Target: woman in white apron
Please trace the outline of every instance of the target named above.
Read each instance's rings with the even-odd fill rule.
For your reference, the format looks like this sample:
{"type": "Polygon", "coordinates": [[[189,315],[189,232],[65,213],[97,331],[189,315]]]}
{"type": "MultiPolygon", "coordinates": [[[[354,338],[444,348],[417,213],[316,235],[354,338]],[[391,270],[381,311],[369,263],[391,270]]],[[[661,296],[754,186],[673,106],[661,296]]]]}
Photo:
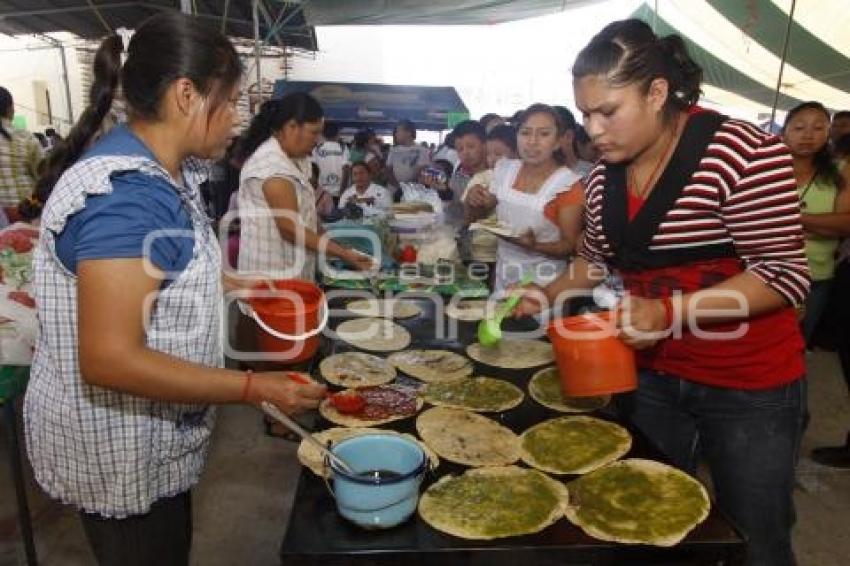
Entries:
{"type": "Polygon", "coordinates": [[[495,209],[500,224],[509,227],[514,236],[501,238],[499,242],[494,291],[501,291],[530,273],[535,283],[550,282],[563,271],[580,233],[580,218],[582,205],[581,192],[575,185],[579,178],[577,174],[558,163],[555,156],[564,127],[557,112],[547,105],[534,104],[523,113],[517,132],[518,160],[503,159],[497,164],[489,190],[479,186],[471,188],[466,201],[473,215],[484,215],[495,209]]]}

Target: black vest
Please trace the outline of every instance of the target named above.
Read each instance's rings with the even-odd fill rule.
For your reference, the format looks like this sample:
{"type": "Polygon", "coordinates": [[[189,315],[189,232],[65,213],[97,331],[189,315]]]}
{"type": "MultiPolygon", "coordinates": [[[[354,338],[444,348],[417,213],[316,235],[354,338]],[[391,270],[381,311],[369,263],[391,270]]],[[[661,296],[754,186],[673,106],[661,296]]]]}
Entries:
{"type": "Polygon", "coordinates": [[[625,271],[638,271],[676,266],[693,262],[723,258],[738,257],[732,244],[716,244],[657,251],[650,251],[649,246],[661,223],[689,183],[717,130],[727,118],[715,112],[700,112],[689,117],[680,139],[668,164],[645,202],[632,221],[628,221],[628,196],[625,164],[606,164],[601,216],[604,233],[614,255],[607,261],[616,268],[625,271]]]}

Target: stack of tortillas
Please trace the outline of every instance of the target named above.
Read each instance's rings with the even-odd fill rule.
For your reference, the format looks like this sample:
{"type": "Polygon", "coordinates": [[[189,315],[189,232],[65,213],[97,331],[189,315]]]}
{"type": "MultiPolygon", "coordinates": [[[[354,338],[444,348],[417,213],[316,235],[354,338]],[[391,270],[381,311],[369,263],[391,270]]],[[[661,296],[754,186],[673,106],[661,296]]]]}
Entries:
{"type": "Polygon", "coordinates": [[[422,519],[437,530],[466,539],[478,539],[485,540],[536,533],[559,520],[564,514],[567,492],[564,485],[535,470],[529,470],[514,466],[470,469],[460,476],[445,476],[428,488],[420,499],[419,512],[422,519]]]}
{"type": "Polygon", "coordinates": [[[463,356],[447,350],[424,350],[414,349],[391,354],[388,358],[388,362],[406,374],[426,382],[447,381],[459,379],[471,375],[473,368],[472,362],[463,356]]]}
{"type": "Polygon", "coordinates": [[[625,455],[631,448],[631,435],[622,427],[612,422],[585,416],[565,416],[542,422],[526,430],[521,436],[521,448],[523,461],[534,467],[547,472],[559,474],[583,474],[609,463],[625,455]]]}
{"type": "Polygon", "coordinates": [[[595,411],[607,405],[610,400],[610,396],[573,397],[567,397],[563,395],[557,367],[551,367],[538,371],[530,380],[528,388],[530,395],[534,400],[544,406],[557,411],[567,413],[578,413],[595,411]]]}
{"type": "MultiPolygon", "coordinates": [[[[319,441],[322,445],[327,446],[329,441],[332,446],[343,440],[357,436],[368,435],[395,435],[417,442],[429,458],[431,468],[435,469],[439,464],[439,457],[423,443],[411,435],[390,430],[364,427],[365,428],[355,428],[335,427],[313,434],[314,438],[319,441]]],[[[327,477],[329,470],[324,464],[323,455],[312,443],[302,439],[297,452],[299,461],[317,475],[327,477]]]]}
{"type": "Polygon", "coordinates": [[[463,409],[475,412],[497,412],[509,410],[522,402],[524,395],[520,389],[507,381],[488,377],[474,377],[470,378],[443,382],[430,383],[419,393],[425,401],[433,405],[463,409]]]}
{"type": "Polygon", "coordinates": [[[672,546],[678,543],[709,515],[710,503],[706,490],[697,480],[677,469],[658,462],[641,459],[627,459],[604,466],[568,484],[568,503],[565,513],[569,521],[578,526],[589,535],[602,540],[624,543],[672,546]]]}
{"type": "Polygon", "coordinates": [[[493,367],[509,369],[521,369],[550,364],[554,361],[554,353],[550,343],[536,340],[517,340],[503,339],[497,345],[490,347],[483,346],[479,343],[470,344],[467,348],[467,354],[475,360],[493,367]]]}
{"type": "Polygon", "coordinates": [[[385,360],[377,356],[360,352],[346,352],[344,353],[336,354],[322,360],[319,367],[323,377],[331,384],[349,388],[363,387],[387,383],[396,378],[396,369],[385,360]]]}
{"type": "Polygon", "coordinates": [[[444,407],[435,407],[424,412],[417,418],[416,429],[421,439],[441,457],[454,462],[470,466],[497,466],[510,464],[518,460],[520,456],[519,439],[514,432],[492,420],[472,412],[444,407]]]}
{"type": "Polygon", "coordinates": [[[379,299],[370,298],[366,299],[360,299],[349,302],[346,306],[346,309],[359,316],[372,317],[394,318],[403,319],[418,316],[422,311],[420,307],[411,301],[407,301],[399,299],[379,299]]]}
{"type": "MultiPolygon", "coordinates": [[[[483,319],[489,314],[488,305],[488,301],[483,299],[471,299],[454,302],[454,300],[448,304],[445,311],[447,316],[463,321],[478,321],[483,319]]],[[[493,304],[492,311],[494,312],[498,305],[493,304]]]]}
{"type": "Polygon", "coordinates": [[[370,351],[385,352],[401,350],[405,348],[410,344],[411,338],[409,332],[404,328],[384,318],[358,318],[343,322],[337,326],[336,331],[339,338],[359,349],[370,351]]]}

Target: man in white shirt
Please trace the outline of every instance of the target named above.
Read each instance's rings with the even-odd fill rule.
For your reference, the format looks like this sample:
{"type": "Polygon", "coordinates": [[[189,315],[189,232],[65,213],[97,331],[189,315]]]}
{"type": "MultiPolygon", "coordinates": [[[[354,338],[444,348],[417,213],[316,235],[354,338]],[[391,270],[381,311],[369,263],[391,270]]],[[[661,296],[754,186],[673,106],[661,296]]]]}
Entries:
{"type": "Polygon", "coordinates": [[[387,159],[387,166],[390,186],[398,187],[400,183],[416,181],[421,170],[430,163],[430,150],[415,143],[416,135],[415,125],[410,120],[402,120],[397,125],[394,133],[395,145],[390,150],[387,159]]]}
{"type": "Polygon", "coordinates": [[[353,202],[363,209],[365,216],[383,216],[388,214],[392,204],[392,195],[387,189],[371,182],[371,173],[368,167],[363,161],[352,163],[351,170],[351,175],[354,184],[343,192],[340,198],[339,207],[344,208],[349,202],[353,202]]]}
{"type": "Polygon", "coordinates": [[[328,121],[324,125],[323,136],[325,140],[315,148],[312,155],[312,161],[318,165],[320,171],[317,189],[322,189],[335,198],[339,197],[342,186],[342,182],[348,167],[349,153],[347,148],[339,139],[339,128],[336,123],[328,121]]]}

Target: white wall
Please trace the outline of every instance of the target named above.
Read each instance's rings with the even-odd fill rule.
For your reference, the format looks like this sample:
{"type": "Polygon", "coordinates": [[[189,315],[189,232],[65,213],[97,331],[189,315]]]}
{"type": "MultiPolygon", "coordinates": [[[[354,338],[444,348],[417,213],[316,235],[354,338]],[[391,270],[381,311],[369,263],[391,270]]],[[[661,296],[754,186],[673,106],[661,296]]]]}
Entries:
{"type": "MultiPolygon", "coordinates": [[[[32,36],[23,36],[11,37],[0,34],[0,84],[11,91],[16,107],[16,113],[26,116],[29,131],[43,131],[48,125],[40,124],[35,111],[36,104],[34,97],[33,81],[44,81],[48,84],[55,127],[64,134],[69,130],[66,92],[62,78],[60,52],[55,48],[43,48],[48,45],[46,41],[32,36]]],[[[64,34],[51,34],[64,43],[71,88],[71,93],[74,118],[78,117],[83,108],[83,96],[80,86],[80,75],[74,35],[64,34]]]]}

